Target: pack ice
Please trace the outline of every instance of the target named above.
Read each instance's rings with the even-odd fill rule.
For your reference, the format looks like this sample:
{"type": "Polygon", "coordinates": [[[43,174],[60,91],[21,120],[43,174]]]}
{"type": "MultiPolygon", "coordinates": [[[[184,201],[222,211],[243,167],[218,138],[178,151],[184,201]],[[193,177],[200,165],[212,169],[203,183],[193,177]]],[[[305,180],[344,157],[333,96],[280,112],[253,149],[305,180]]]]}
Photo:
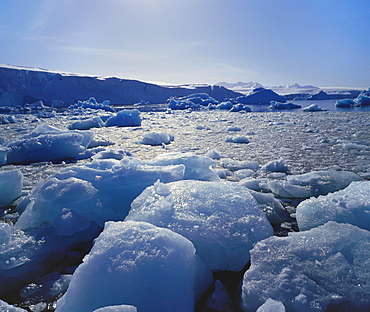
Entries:
{"type": "Polygon", "coordinates": [[[297,207],[296,216],[298,225],[300,230],[308,230],[314,227],[325,224],[328,221],[334,221],[342,223],[349,223],[370,231],[370,181],[356,181],[358,182],[353,182],[346,188],[337,192],[331,193],[325,196],[320,196],[317,198],[310,198],[300,203],[297,207]]]}
{"type": "Polygon", "coordinates": [[[370,260],[370,232],[349,224],[344,224],[330,221],[324,225],[314,228],[308,231],[289,233],[289,237],[280,237],[272,236],[256,244],[251,251],[251,266],[244,275],[242,289],[242,307],[244,311],[255,311],[269,298],[283,303],[287,311],[368,311],[370,303],[370,291],[369,286],[370,274],[369,270],[370,260]]]}
{"type": "Polygon", "coordinates": [[[233,182],[212,182],[184,180],[165,184],[158,182],[144,190],[133,202],[126,220],[145,221],[155,225],[168,228],[175,232],[180,234],[192,241],[200,258],[213,270],[218,271],[226,270],[239,271],[249,262],[249,251],[255,242],[268,237],[273,234],[272,228],[256,201],[247,189],[233,182]]]}
{"type": "Polygon", "coordinates": [[[85,312],[108,306],[124,304],[136,306],[139,311],[146,312],[158,311],[167,312],[191,312],[200,296],[212,283],[212,276],[211,272],[195,253],[195,249],[191,242],[182,236],[168,229],[160,228],[145,222],[126,221],[122,222],[107,222],[103,231],[96,240],[91,251],[74,273],[69,288],[65,294],[58,302],[56,312],[85,312]]]}

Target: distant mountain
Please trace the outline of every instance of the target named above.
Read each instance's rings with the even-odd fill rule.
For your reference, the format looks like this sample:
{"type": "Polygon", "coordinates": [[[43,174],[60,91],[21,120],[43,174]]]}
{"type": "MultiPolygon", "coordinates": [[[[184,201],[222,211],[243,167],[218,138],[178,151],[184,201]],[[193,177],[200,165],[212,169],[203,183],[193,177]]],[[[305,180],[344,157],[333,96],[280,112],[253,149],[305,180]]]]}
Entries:
{"type": "Polygon", "coordinates": [[[277,86],[272,86],[268,88],[275,89],[319,89],[321,88],[311,85],[306,85],[302,86],[297,83],[292,83],[294,84],[288,84],[277,86]]]}
{"type": "Polygon", "coordinates": [[[244,82],[238,81],[240,82],[234,83],[220,82],[215,84],[215,85],[222,86],[229,89],[253,89],[263,87],[265,87],[259,83],[250,81],[251,82],[244,82]]]}

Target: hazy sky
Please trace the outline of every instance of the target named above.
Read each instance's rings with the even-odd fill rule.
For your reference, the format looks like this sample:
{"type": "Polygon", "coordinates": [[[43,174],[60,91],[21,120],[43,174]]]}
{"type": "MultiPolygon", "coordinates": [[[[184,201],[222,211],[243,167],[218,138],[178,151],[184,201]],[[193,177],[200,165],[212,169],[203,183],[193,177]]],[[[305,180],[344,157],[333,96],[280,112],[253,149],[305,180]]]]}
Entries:
{"type": "Polygon", "coordinates": [[[170,83],[206,83],[213,84],[219,82],[255,81],[267,85],[278,85],[290,83],[309,84],[324,87],[370,87],[370,0],[0,0],[0,63],[4,64],[37,67],[60,71],[170,83]]]}

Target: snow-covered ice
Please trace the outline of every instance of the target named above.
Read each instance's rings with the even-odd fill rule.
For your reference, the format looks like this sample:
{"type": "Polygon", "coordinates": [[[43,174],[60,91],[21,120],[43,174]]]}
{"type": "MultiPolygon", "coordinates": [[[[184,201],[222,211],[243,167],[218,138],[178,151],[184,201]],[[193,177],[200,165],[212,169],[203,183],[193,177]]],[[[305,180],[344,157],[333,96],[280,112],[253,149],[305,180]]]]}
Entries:
{"type": "Polygon", "coordinates": [[[257,202],[247,189],[233,182],[209,182],[188,180],[163,184],[159,182],[143,191],[133,202],[127,220],[144,221],[167,228],[182,235],[192,241],[200,257],[212,270],[219,271],[226,270],[239,271],[249,262],[249,251],[255,242],[272,235],[272,228],[260,208],[257,202]]]}
{"type": "Polygon", "coordinates": [[[242,307],[244,311],[254,311],[269,298],[282,302],[287,311],[340,311],[343,306],[346,311],[368,311],[370,300],[369,278],[370,232],[349,224],[343,224],[330,221],[324,225],[307,231],[290,233],[288,237],[279,237],[273,236],[256,244],[251,253],[251,266],[244,276],[242,288],[242,307]]]}
{"type": "Polygon", "coordinates": [[[123,304],[133,305],[143,312],[161,311],[165,312],[182,311],[186,312],[194,310],[195,304],[202,294],[210,285],[212,281],[212,276],[211,272],[195,253],[195,249],[192,243],[182,236],[168,229],[160,228],[145,222],[127,221],[123,222],[107,222],[103,231],[95,241],[92,249],[73,275],[70,285],[66,293],[58,302],[56,312],[81,312],[92,311],[101,307],[123,304]]]}
{"type": "Polygon", "coordinates": [[[370,231],[370,181],[359,181],[357,182],[352,182],[349,186],[342,190],[323,196],[308,199],[300,203],[297,207],[296,217],[299,228],[302,231],[310,229],[324,224],[329,221],[334,221],[344,223],[349,223],[370,231]]]}
{"type": "Polygon", "coordinates": [[[106,123],[105,121],[105,126],[109,127],[110,126],[117,126],[121,127],[134,126],[140,126],[142,121],[139,110],[134,109],[132,110],[122,110],[120,111],[115,115],[107,119],[106,123]]]}
{"type": "Polygon", "coordinates": [[[18,169],[12,169],[14,170],[0,171],[0,207],[5,206],[10,204],[20,196],[22,192],[23,184],[23,176],[22,172],[18,169]]]}
{"type": "Polygon", "coordinates": [[[131,305],[111,305],[113,306],[102,307],[104,308],[99,308],[93,311],[94,312],[137,312],[137,308],[131,305]]]}

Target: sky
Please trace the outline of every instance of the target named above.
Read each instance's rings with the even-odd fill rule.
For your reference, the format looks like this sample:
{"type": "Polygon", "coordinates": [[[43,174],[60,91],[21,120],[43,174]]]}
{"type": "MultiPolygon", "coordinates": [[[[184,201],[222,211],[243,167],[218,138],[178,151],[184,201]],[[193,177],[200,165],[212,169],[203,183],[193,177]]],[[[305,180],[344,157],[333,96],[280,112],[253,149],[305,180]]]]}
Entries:
{"type": "Polygon", "coordinates": [[[170,84],[204,83],[213,84],[223,81],[231,83],[241,81],[255,81],[267,86],[297,83],[303,85],[310,84],[322,87],[349,87],[370,88],[370,0],[0,0],[0,64],[34,67],[64,72],[103,76],[113,76],[128,79],[170,84]]]}

